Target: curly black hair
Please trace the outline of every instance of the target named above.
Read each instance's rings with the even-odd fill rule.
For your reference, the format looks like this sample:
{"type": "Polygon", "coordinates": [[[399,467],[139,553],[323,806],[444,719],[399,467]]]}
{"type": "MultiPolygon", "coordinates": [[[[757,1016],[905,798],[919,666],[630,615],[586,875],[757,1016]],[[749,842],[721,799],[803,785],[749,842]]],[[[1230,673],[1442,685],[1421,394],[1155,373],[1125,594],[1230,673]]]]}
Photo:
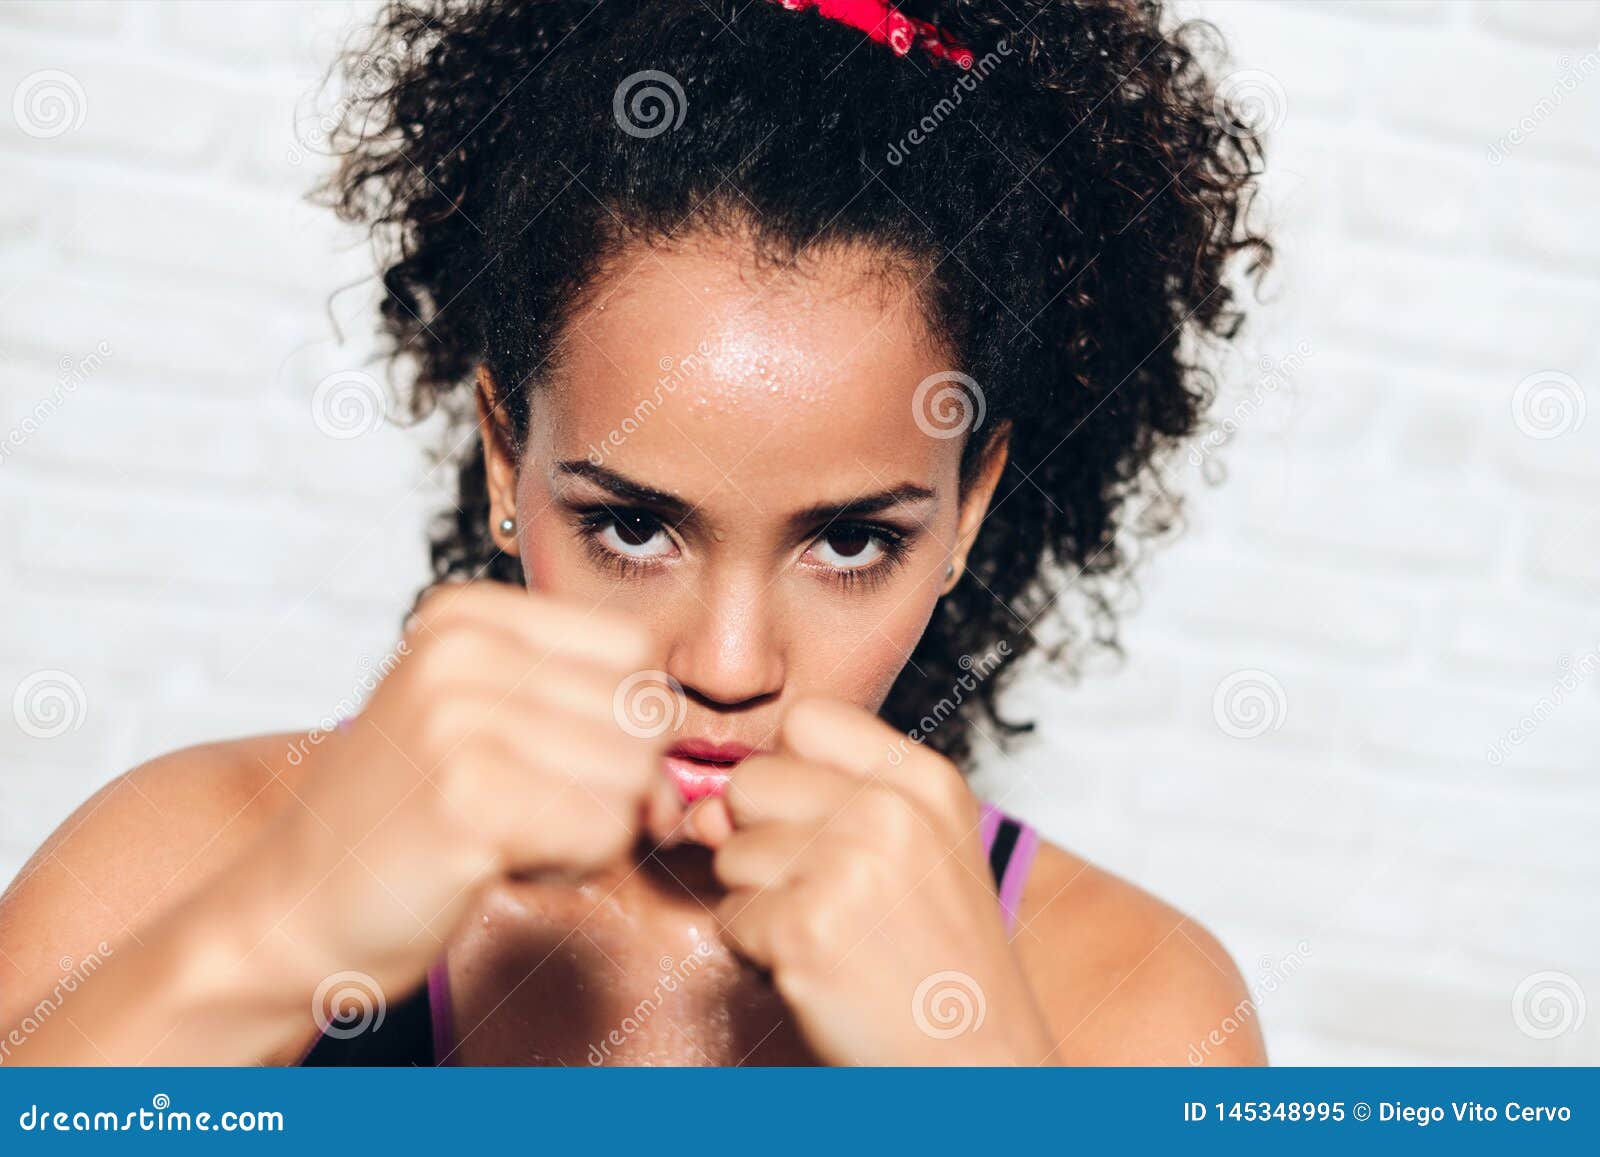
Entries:
{"type": "MultiPolygon", "coordinates": [[[[1158,462],[1195,428],[1215,389],[1200,352],[1235,335],[1241,320],[1233,267],[1259,280],[1272,246],[1248,218],[1262,146],[1214,73],[1223,45],[1209,24],[1171,26],[1158,0],[907,0],[901,12],[936,24],[974,53],[966,71],[917,48],[902,56],[847,26],[767,0],[396,0],[345,53],[337,168],[313,198],[373,232],[383,263],[382,321],[415,418],[443,408],[464,435],[456,508],[441,515],[431,538],[435,574],[522,581],[520,562],[492,545],[482,442],[471,435],[476,367],[489,370],[512,447],[528,423],[527,389],[537,388],[559,354],[565,320],[594,274],[627,243],[667,241],[688,231],[738,228],[790,259],[819,244],[863,244],[920,269],[922,305],[960,368],[980,385],[990,430],[1010,428],[1010,457],[966,574],[944,600],[881,710],[885,719],[963,763],[975,728],[988,724],[1004,738],[1029,726],[999,715],[995,699],[1017,662],[1039,644],[1035,621],[1070,592],[1091,612],[1046,645],[1057,659],[1080,641],[1116,646],[1113,596],[1140,542],[1171,530],[1180,506],[1159,479],[1158,462]],[[953,713],[926,735],[925,717],[954,694],[953,713]]],[[[970,469],[985,441],[972,436],[964,452],[970,469]]]]}

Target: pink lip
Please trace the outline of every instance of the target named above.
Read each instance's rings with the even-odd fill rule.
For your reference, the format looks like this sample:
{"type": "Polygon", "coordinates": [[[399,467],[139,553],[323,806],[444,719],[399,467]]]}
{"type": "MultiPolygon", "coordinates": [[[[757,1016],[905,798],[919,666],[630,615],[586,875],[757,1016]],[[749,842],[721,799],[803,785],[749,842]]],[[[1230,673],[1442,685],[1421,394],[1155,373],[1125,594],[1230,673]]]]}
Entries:
{"type": "Polygon", "coordinates": [[[674,745],[668,752],[664,760],[665,769],[678,788],[686,804],[725,791],[732,769],[755,750],[745,744],[729,743],[724,744],[701,740],[689,740],[674,745]]]}

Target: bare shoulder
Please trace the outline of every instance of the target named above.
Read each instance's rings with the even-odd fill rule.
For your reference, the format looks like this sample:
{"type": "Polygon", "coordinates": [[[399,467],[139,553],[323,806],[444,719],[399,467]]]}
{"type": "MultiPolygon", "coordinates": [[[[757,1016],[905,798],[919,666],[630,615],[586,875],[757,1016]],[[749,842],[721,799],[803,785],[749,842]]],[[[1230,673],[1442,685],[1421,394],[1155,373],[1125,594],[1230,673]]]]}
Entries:
{"type": "Polygon", "coordinates": [[[1059,1044],[1053,1062],[1125,1065],[1263,1064],[1265,1056],[1253,1005],[1235,964],[1213,935],[1191,918],[1134,885],[1061,848],[1042,842],[1025,888],[1015,943],[1059,1044]]]}
{"type": "Polygon", "coordinates": [[[143,925],[220,867],[277,812],[292,801],[294,771],[287,758],[294,736],[264,736],[192,747],[161,756],[112,780],[66,819],[23,867],[0,898],[0,990],[21,991],[61,970],[63,959],[79,960],[98,950],[98,945],[143,925]]]}

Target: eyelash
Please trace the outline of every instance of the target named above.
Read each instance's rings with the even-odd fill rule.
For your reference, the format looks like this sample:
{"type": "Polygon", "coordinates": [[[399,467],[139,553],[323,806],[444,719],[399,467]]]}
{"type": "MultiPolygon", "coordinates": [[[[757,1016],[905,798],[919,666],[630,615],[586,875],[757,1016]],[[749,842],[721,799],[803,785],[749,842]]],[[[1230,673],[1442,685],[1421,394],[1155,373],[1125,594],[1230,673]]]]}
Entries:
{"type": "Polygon", "coordinates": [[[608,548],[600,542],[600,535],[608,528],[619,523],[627,516],[639,516],[652,517],[648,511],[632,508],[602,507],[577,511],[579,527],[585,549],[598,566],[609,569],[620,578],[638,577],[652,569],[657,563],[627,556],[608,548]]]}
{"type": "Polygon", "coordinates": [[[858,521],[832,523],[811,539],[817,541],[832,532],[847,530],[857,530],[872,536],[883,553],[880,559],[863,567],[844,569],[821,565],[817,568],[826,571],[830,579],[846,590],[874,590],[887,580],[905,559],[909,546],[906,533],[883,524],[858,521]]]}
{"type": "MultiPolygon", "coordinates": [[[[889,577],[904,560],[908,549],[908,536],[898,529],[879,523],[851,521],[828,524],[812,538],[813,543],[825,535],[845,530],[860,530],[873,537],[883,553],[880,560],[862,567],[843,569],[820,564],[811,568],[826,572],[828,579],[844,589],[874,589],[889,577]]],[[[599,539],[603,532],[628,517],[655,518],[650,512],[639,508],[602,507],[577,511],[580,532],[586,550],[596,563],[623,578],[641,577],[660,564],[621,554],[603,545],[599,539]]],[[[667,524],[658,521],[664,530],[667,524]]]]}

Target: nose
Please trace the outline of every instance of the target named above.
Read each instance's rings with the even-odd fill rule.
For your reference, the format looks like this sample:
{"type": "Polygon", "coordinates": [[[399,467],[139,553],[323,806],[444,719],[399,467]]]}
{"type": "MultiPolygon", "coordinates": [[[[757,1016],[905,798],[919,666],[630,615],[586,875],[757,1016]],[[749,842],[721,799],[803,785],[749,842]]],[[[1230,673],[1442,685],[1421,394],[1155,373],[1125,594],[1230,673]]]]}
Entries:
{"type": "Polygon", "coordinates": [[[681,620],[668,651],[667,669],[691,697],[718,709],[751,706],[779,695],[784,681],[783,649],[771,602],[756,580],[745,581],[726,578],[703,584],[681,620]]]}

